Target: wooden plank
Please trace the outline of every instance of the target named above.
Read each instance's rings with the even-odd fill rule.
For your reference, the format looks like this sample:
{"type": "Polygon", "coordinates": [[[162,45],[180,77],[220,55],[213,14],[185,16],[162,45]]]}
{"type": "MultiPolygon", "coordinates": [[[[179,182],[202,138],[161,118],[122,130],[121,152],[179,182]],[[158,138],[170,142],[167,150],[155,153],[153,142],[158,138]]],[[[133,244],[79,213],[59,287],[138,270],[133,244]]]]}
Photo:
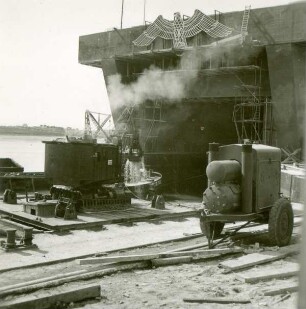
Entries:
{"type": "Polygon", "coordinates": [[[152,262],[152,266],[156,267],[172,265],[180,264],[184,263],[188,263],[192,261],[193,259],[193,257],[191,256],[184,256],[180,257],[165,258],[153,259],[152,262]]]}
{"type": "Polygon", "coordinates": [[[273,279],[284,278],[297,275],[299,271],[299,264],[297,263],[287,262],[277,267],[261,269],[252,270],[244,273],[237,274],[237,278],[247,283],[253,283],[257,282],[261,280],[268,280],[273,279]]]}
{"type": "Polygon", "coordinates": [[[184,298],[183,300],[184,302],[195,303],[213,303],[226,304],[239,303],[246,304],[244,303],[249,303],[251,302],[250,299],[240,299],[225,297],[217,297],[215,298],[184,298]]]}
{"type": "Polygon", "coordinates": [[[149,254],[147,255],[135,255],[123,256],[103,257],[80,259],[76,260],[78,264],[83,265],[87,265],[104,263],[117,262],[115,263],[124,262],[139,261],[143,261],[160,258],[160,254],[149,254]]]}
{"type": "Polygon", "coordinates": [[[5,301],[0,305],[0,309],[41,309],[54,308],[57,302],[62,302],[67,303],[79,301],[86,299],[89,299],[101,296],[101,286],[96,284],[79,287],[75,287],[71,288],[63,287],[55,291],[41,292],[40,295],[34,296],[27,296],[13,300],[5,301]]]}
{"type": "MultiPolygon", "coordinates": [[[[116,249],[102,252],[98,252],[94,255],[97,256],[104,256],[111,253],[122,251],[130,250],[138,248],[144,248],[149,246],[153,246],[159,244],[164,244],[173,242],[184,241],[197,238],[203,236],[201,235],[189,235],[191,236],[186,236],[177,238],[169,239],[146,244],[133,246],[123,247],[116,249]]],[[[31,267],[35,267],[49,265],[65,262],[72,261],[72,260],[81,259],[93,256],[92,252],[91,254],[86,254],[78,256],[70,257],[62,259],[52,260],[44,262],[42,262],[34,264],[27,264],[20,266],[12,267],[10,268],[0,269],[0,274],[2,273],[1,272],[27,268],[31,267]]]]}
{"type": "Polygon", "coordinates": [[[168,253],[161,253],[141,255],[129,255],[123,256],[101,257],[90,258],[84,259],[79,259],[75,261],[81,265],[95,264],[104,263],[117,262],[117,263],[121,262],[142,261],[151,260],[161,258],[166,258],[184,256],[209,256],[226,254],[242,252],[244,250],[240,248],[227,248],[223,249],[216,249],[200,250],[176,252],[168,253]]]}
{"type": "Polygon", "coordinates": [[[186,251],[200,248],[205,247],[209,246],[208,245],[208,241],[204,242],[194,245],[187,246],[171,250],[170,250],[165,253],[177,252],[182,251],[186,251]]]}
{"type": "Polygon", "coordinates": [[[141,269],[149,267],[149,263],[145,261],[140,262],[131,263],[120,265],[108,265],[109,268],[107,268],[91,271],[89,270],[84,273],[78,274],[71,276],[71,275],[58,279],[44,281],[36,284],[32,284],[25,286],[14,288],[14,286],[10,286],[8,290],[0,292],[0,296],[3,297],[9,295],[15,294],[28,293],[40,289],[52,287],[67,283],[74,282],[72,281],[87,280],[92,278],[101,277],[113,274],[119,271],[122,271],[134,269],[141,269]]]}
{"type": "Polygon", "coordinates": [[[78,275],[84,273],[88,272],[87,271],[86,269],[82,269],[77,271],[66,273],[56,275],[42,278],[37,279],[25,282],[23,282],[8,286],[4,286],[0,288],[0,294],[5,291],[19,288],[30,285],[32,285],[48,281],[64,278],[66,278],[70,276],[78,275]]]}
{"type": "Polygon", "coordinates": [[[200,211],[198,210],[191,210],[193,211],[180,212],[176,213],[172,212],[168,214],[160,214],[158,217],[162,219],[174,218],[178,218],[195,217],[199,217],[200,213],[200,211]]]}
{"type": "Polygon", "coordinates": [[[227,270],[232,271],[234,271],[242,269],[261,264],[270,262],[284,258],[291,254],[298,253],[299,251],[299,245],[292,245],[285,247],[281,248],[277,251],[270,251],[259,253],[254,253],[250,254],[234,259],[221,262],[219,265],[227,270]]]}
{"type": "Polygon", "coordinates": [[[194,257],[195,258],[202,257],[206,257],[220,255],[235,253],[239,253],[243,252],[243,249],[239,247],[234,247],[232,248],[226,248],[214,249],[196,250],[188,251],[184,251],[169,253],[164,253],[160,256],[165,258],[168,257],[174,257],[190,255],[194,257]]]}
{"type": "Polygon", "coordinates": [[[273,287],[264,289],[262,291],[264,296],[273,296],[281,294],[289,293],[290,292],[294,292],[298,291],[298,288],[299,286],[297,282],[288,282],[280,285],[273,285],[273,287]]]}
{"type": "Polygon", "coordinates": [[[127,221],[131,221],[140,222],[152,220],[165,220],[175,218],[183,218],[198,215],[200,211],[194,210],[189,210],[177,213],[167,210],[147,209],[139,207],[131,207],[126,210],[114,210],[97,213],[95,212],[82,214],[78,215],[83,222],[65,222],[64,220],[53,218],[44,218],[42,222],[36,220],[30,215],[22,212],[21,207],[17,211],[0,203],[0,212],[13,217],[23,223],[32,225],[35,227],[51,230],[62,230],[81,229],[93,227],[98,227],[102,225],[121,223],[127,221]],[[86,218],[90,219],[94,219],[94,221],[87,221],[86,218]]]}

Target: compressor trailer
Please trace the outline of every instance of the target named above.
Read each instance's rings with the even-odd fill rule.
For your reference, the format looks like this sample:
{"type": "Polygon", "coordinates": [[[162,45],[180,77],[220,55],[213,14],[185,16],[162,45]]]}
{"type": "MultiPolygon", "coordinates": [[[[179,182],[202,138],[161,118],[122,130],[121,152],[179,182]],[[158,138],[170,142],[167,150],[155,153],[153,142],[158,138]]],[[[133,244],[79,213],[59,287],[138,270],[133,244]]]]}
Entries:
{"type": "Polygon", "coordinates": [[[208,186],[203,195],[203,208],[200,218],[200,226],[203,233],[208,237],[209,247],[212,247],[212,241],[220,235],[225,223],[230,223],[238,221],[268,223],[269,234],[269,238],[272,245],[285,246],[290,243],[293,227],[293,212],[291,204],[289,200],[281,196],[280,190],[281,162],[281,151],[279,148],[258,144],[236,144],[221,146],[215,143],[209,144],[208,163],[206,170],[208,181],[208,186]]]}

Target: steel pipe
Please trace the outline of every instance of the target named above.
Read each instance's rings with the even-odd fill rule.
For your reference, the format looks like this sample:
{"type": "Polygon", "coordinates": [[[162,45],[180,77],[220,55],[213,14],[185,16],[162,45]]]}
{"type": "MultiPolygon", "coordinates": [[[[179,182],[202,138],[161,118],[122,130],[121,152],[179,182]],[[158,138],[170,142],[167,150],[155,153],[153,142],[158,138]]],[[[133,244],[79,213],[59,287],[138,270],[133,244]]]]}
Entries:
{"type": "MultiPolygon", "coordinates": [[[[209,143],[208,158],[207,166],[211,162],[218,159],[219,143],[209,143]]],[[[208,179],[207,183],[208,187],[211,185],[211,181],[208,179]]]]}
{"type": "Polygon", "coordinates": [[[241,162],[241,178],[242,200],[242,212],[247,213],[251,213],[253,210],[253,195],[252,191],[253,173],[253,162],[252,145],[250,144],[244,144],[246,145],[242,145],[241,162]]]}

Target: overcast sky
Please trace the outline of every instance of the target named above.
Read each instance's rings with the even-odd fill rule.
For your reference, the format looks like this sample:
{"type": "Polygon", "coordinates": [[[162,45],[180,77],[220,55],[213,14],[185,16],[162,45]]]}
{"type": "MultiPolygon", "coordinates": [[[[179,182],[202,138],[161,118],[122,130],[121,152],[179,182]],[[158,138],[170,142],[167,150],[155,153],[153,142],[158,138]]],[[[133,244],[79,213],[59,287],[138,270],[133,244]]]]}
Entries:
{"type": "MultiPolygon", "coordinates": [[[[109,105],[102,70],[85,66],[78,64],[78,39],[80,35],[102,32],[113,27],[120,27],[120,21],[122,0],[0,0],[0,125],[39,125],[43,124],[61,126],[83,128],[85,109],[107,113],[110,113],[109,105]]],[[[292,1],[276,0],[218,0],[212,1],[191,0],[124,0],[123,28],[143,24],[145,2],[145,20],[153,22],[158,15],[162,15],[166,18],[172,20],[174,11],[191,16],[196,8],[207,14],[213,13],[214,9],[224,12],[229,11],[242,11],[246,5],[250,4],[253,8],[286,4],[292,1]]]]}

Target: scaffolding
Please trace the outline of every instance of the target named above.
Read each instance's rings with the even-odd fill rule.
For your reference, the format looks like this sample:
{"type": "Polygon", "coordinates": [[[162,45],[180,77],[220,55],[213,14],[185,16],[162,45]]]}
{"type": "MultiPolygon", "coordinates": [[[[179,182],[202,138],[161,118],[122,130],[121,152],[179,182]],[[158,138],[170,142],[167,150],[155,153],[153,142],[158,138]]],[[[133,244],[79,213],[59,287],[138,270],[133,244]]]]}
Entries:
{"type": "Polygon", "coordinates": [[[151,117],[150,118],[146,118],[141,119],[148,122],[148,129],[145,133],[144,142],[144,148],[145,150],[154,151],[154,149],[156,149],[158,134],[158,128],[160,124],[166,122],[162,120],[162,101],[160,100],[155,100],[152,105],[151,117]]]}
{"type": "Polygon", "coordinates": [[[272,143],[272,105],[269,97],[263,96],[261,94],[261,67],[254,67],[253,74],[254,79],[252,84],[247,84],[237,75],[235,75],[240,84],[235,87],[238,91],[238,92],[235,98],[235,104],[233,112],[233,120],[237,133],[238,143],[242,143],[249,141],[253,143],[257,143],[271,145],[272,143]]]}
{"type": "Polygon", "coordinates": [[[158,135],[158,128],[159,124],[167,122],[162,119],[162,100],[156,98],[156,100],[147,102],[147,104],[142,105],[143,110],[140,112],[138,106],[138,109],[133,105],[124,108],[121,114],[120,114],[116,123],[116,134],[122,142],[123,146],[130,143],[130,141],[134,136],[139,134],[138,129],[141,126],[143,126],[139,137],[142,142],[142,146],[144,150],[151,152],[156,148],[158,135]],[[140,122],[140,126],[136,124],[140,122]]]}

